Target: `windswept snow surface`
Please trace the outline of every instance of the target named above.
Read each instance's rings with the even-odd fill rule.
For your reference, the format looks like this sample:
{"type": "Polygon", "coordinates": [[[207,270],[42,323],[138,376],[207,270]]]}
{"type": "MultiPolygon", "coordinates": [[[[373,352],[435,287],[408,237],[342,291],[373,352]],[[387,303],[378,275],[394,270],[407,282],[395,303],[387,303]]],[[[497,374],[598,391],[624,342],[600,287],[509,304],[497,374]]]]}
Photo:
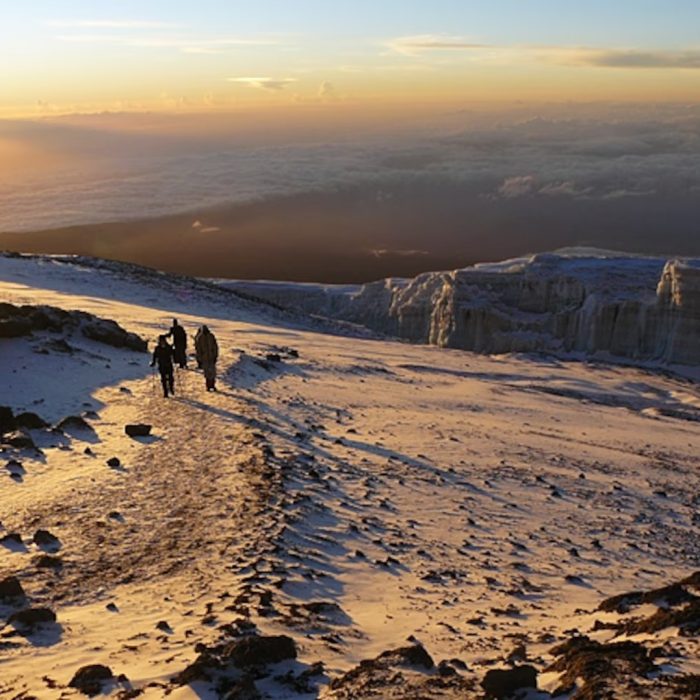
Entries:
{"type": "MultiPolygon", "coordinates": [[[[41,632],[21,636],[8,624],[0,633],[0,697],[77,698],[67,682],[82,665],[101,662],[128,679],[105,686],[106,695],[141,689],[143,698],[216,698],[206,681],[174,686],[172,679],[197,657],[196,646],[221,640],[227,625],[248,615],[262,633],[293,636],[300,658],[280,666],[278,675],[322,661],[326,668],[304,692],[270,676],[257,682],[260,691],[277,698],[334,697],[327,683],[362,660],[417,639],[436,660],[459,658],[468,665],[459,672],[477,682],[521,644],[540,672],[551,659],[547,650],[577,630],[604,642],[614,634],[596,623],[615,616],[594,610],[604,596],[663,585],[700,569],[700,390],[692,367],[680,374],[522,355],[481,356],[462,351],[326,333],[268,307],[165,276],[140,274],[132,267],[45,258],[0,258],[0,300],[86,310],[151,339],[176,316],[190,333],[205,322],[220,339],[219,392],[206,394],[202,376],[192,368],[178,373],[175,399],[162,399],[145,355],[85,344],[71,355],[35,353],[39,339],[0,339],[1,404],[37,412],[51,422],[87,409],[92,431],[65,436],[33,431],[44,454],[5,452],[0,463],[21,458],[24,472],[19,480],[0,473],[2,535],[17,532],[24,544],[0,543],[0,577],[17,574],[33,606],[51,606],[58,622],[41,632]],[[31,540],[36,529],[46,528],[60,539],[59,570],[36,567],[42,549],[31,540]],[[124,436],[123,425],[140,421],[154,425],[152,438],[137,440],[124,436]],[[105,462],[115,455],[122,464],[114,469],[105,462]]],[[[666,660],[667,673],[697,672],[697,637],[665,636],[677,655],[666,660]]],[[[543,691],[557,687],[557,673],[539,675],[543,691]]]]}

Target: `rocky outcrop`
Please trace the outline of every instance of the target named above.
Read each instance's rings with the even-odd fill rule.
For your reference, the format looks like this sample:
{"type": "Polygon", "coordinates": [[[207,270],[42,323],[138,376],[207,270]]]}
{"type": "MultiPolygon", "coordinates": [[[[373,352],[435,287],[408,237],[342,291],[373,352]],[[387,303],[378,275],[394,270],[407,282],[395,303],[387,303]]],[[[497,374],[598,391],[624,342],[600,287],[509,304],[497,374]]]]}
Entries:
{"type": "Polygon", "coordinates": [[[78,333],[89,339],[118,348],[125,348],[140,352],[147,352],[147,343],[139,336],[125,330],[114,321],[98,317],[83,311],[69,311],[46,305],[26,305],[18,306],[8,303],[0,303],[0,338],[11,338],[31,335],[36,332],[45,331],[67,335],[78,333]]]}
{"type": "Polygon", "coordinates": [[[700,363],[700,262],[589,254],[582,256],[548,254],[448,272],[425,273],[409,280],[388,279],[357,287],[342,287],[239,282],[234,287],[281,304],[292,300],[295,308],[364,325],[378,332],[416,342],[492,354],[512,352],[581,353],[589,356],[601,353],[637,360],[689,364],[700,363]]]}

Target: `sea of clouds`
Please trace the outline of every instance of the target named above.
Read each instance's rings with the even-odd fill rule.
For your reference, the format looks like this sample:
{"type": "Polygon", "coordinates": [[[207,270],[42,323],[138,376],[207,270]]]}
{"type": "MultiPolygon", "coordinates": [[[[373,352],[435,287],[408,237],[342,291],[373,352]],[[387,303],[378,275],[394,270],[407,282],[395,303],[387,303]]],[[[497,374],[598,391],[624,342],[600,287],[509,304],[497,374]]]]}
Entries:
{"type": "Polygon", "coordinates": [[[444,189],[453,197],[471,198],[480,207],[523,207],[523,212],[554,206],[559,213],[556,226],[566,221],[567,206],[579,217],[582,203],[620,202],[628,213],[636,202],[665,202],[668,206],[668,226],[684,232],[692,230],[700,196],[700,106],[671,105],[659,107],[625,107],[535,109],[489,115],[458,110],[412,129],[392,130],[390,123],[362,135],[345,128],[334,136],[325,131],[321,138],[275,138],[272,146],[259,137],[248,143],[223,131],[207,139],[169,133],[167,140],[147,130],[94,127],[89,120],[75,124],[56,121],[0,121],[0,141],[21,141],[39,151],[61,152],[64,156],[49,168],[27,168],[0,174],[0,231],[28,231],[60,226],[146,218],[307,192],[336,192],[359,186],[375,193],[377,201],[392,197],[395,189],[444,189]]]}

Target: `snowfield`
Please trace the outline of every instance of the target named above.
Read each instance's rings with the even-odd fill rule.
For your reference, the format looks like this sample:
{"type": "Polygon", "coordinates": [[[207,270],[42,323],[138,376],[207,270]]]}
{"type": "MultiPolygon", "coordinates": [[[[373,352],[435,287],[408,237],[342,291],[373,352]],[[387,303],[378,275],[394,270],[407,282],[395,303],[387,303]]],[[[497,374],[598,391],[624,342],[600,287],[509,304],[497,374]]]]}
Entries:
{"type": "Polygon", "coordinates": [[[177,317],[191,335],[206,323],[220,341],[219,392],[205,393],[203,376],[193,366],[176,373],[176,397],[164,400],[145,354],[71,334],[65,348],[51,330],[0,340],[0,405],[37,414],[51,425],[70,415],[83,415],[87,428],[29,431],[40,450],[0,447],[0,579],[17,576],[30,607],[51,609],[57,620],[27,629],[9,619],[18,605],[0,602],[0,696],[4,698],[80,698],[81,690],[68,686],[79,668],[100,663],[111,670],[96,692],[119,698],[242,698],[483,697],[482,682],[489,671],[527,665],[536,669],[539,689],[526,697],[596,698],[605,686],[614,697],[697,698],[699,612],[695,612],[698,577],[666,591],[598,607],[609,596],[652,590],[684,580],[700,568],[700,373],[694,364],[637,367],[524,354],[486,355],[371,337],[352,327],[312,320],[198,281],[152,273],[133,266],[70,258],[0,257],[0,301],[90,312],[152,341],[177,317]],[[271,641],[266,665],[230,661],[252,635],[290,638],[292,642],[271,641]],[[589,639],[583,652],[625,655],[596,679],[580,658],[582,635],[589,639]],[[432,662],[404,653],[359,668],[359,661],[422,644],[432,662]],[[130,438],[123,431],[126,423],[152,424],[151,437],[130,438]],[[651,626],[638,622],[681,605],[683,614],[651,626]],[[43,528],[58,541],[32,540],[43,528]]]}

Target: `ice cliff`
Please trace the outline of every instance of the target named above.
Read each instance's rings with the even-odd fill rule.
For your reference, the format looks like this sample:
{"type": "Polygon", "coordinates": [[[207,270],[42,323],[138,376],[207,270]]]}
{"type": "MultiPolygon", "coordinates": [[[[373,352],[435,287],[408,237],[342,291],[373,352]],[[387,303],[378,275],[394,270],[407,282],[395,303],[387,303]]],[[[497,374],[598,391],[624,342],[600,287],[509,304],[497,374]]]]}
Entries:
{"type": "Polygon", "coordinates": [[[487,353],[526,352],[578,352],[590,355],[604,353],[639,360],[656,360],[686,364],[700,364],[700,261],[616,255],[593,251],[543,254],[492,264],[483,264],[453,271],[424,273],[412,279],[387,279],[359,286],[333,286],[263,282],[226,283],[235,288],[282,305],[312,313],[361,324],[376,331],[415,342],[487,353]]]}

